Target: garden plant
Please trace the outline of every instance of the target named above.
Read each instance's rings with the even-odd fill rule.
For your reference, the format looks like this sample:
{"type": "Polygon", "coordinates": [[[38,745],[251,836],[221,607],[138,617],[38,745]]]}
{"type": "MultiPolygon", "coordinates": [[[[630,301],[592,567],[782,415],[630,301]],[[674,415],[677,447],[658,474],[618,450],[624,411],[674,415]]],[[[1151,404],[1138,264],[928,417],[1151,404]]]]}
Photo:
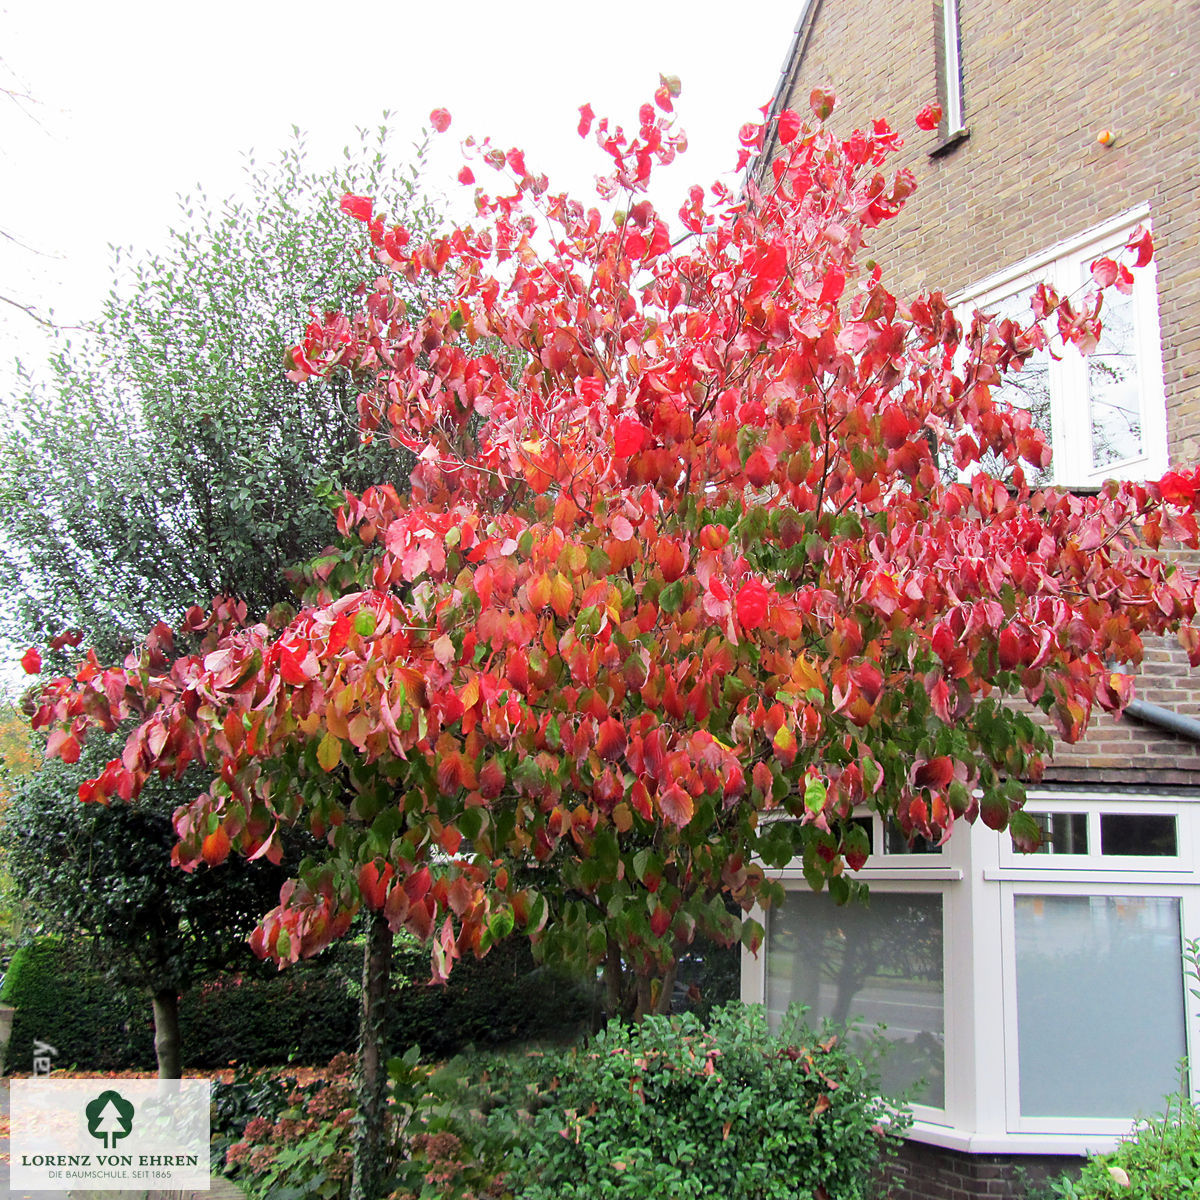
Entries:
{"type": "MultiPolygon", "coordinates": [[[[177,863],[188,871],[216,868],[232,853],[278,860],[284,828],[302,825],[320,842],[253,935],[255,950],[284,964],[317,952],[370,913],[355,1196],[375,1194],[386,1109],[380,1018],[393,933],[405,928],[430,945],[436,975],[519,930],[541,956],[603,971],[609,1016],[644,1018],[668,1007],[678,958],[698,933],[758,950],[764,930],[747,912],[783,896],[771,870],[798,858],[811,885],[850,900],[869,847],[852,811],[868,805],[909,835],[941,842],[959,820],[982,820],[1028,849],[1041,835],[1022,805],[1057,737],[1077,740],[1095,709],[1121,710],[1146,638],[1175,633],[1199,664],[1195,577],[1163,553],[1164,542],[1197,546],[1197,471],[1144,484],[1109,482],[1093,497],[1030,485],[1051,454],[1044,434],[995,390],[1039,348],[1095,347],[1107,288],[1128,289],[1153,247],[1141,229],[1118,259],[1098,258],[1079,296],[1038,285],[1028,321],[954,312],[937,290],[897,299],[868,249],[873,228],[899,214],[915,180],[887,165],[901,138],[883,122],[842,137],[830,128],[834,97],[814,91],[808,120],[789,110],[773,117],[780,149],[761,186],[690,188],[673,228],[644,193],[652,174],[686,147],[673,115],[678,82],[665,79],[628,130],[581,108],[579,133],[596,141],[608,167],[591,205],[561,195],[521,152],[467,139],[460,180],[474,192],[477,222],[427,238],[356,193],[341,199],[374,253],[379,277],[346,312],[317,314],[287,358],[292,381],[342,380],[354,396],[363,439],[416,455],[408,492],[384,483],[341,498],[338,544],[299,575],[301,608],[255,624],[236,600],[189,608],[119,666],[92,655],[41,685],[31,706],[51,754],[74,759],[89,730],[139,721],[122,754],[80,790],[87,802],[129,800],[151,780],[206,764],[212,783],[175,816],[177,863]],[[414,286],[431,298],[419,312],[406,299],[414,286]]],[[[741,166],[762,146],[764,127],[743,128],[741,166]]]]}

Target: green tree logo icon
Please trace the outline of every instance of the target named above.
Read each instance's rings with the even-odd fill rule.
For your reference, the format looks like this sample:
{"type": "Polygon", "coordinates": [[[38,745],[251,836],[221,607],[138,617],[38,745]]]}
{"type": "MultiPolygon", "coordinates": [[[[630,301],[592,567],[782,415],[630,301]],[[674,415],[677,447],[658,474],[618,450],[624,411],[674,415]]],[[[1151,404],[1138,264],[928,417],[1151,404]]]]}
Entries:
{"type": "Polygon", "coordinates": [[[85,1109],[89,1134],[103,1141],[106,1149],[112,1149],[116,1141],[127,1136],[131,1131],[135,1110],[134,1105],[114,1090],[106,1090],[89,1103],[85,1109]]]}

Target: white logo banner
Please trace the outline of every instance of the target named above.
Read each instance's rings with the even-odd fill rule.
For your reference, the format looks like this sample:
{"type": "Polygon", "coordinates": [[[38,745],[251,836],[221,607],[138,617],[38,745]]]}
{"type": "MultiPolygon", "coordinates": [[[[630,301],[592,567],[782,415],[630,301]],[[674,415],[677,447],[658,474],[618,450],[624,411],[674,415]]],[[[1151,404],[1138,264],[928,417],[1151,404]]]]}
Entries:
{"type": "Polygon", "coordinates": [[[10,1187],[15,1190],[208,1190],[209,1186],[209,1122],[210,1084],[208,1080],[111,1079],[32,1078],[11,1081],[10,1187]]]}

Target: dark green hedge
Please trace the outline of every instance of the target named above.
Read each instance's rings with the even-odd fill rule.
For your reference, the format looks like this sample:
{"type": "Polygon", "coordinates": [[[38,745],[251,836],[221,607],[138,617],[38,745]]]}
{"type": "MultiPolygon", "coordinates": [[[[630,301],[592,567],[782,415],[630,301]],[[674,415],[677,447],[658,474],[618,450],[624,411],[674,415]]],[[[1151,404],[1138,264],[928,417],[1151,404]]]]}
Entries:
{"type": "MultiPolygon", "coordinates": [[[[227,976],[185,993],[179,1004],[184,1066],[190,1068],[218,1068],[235,1061],[264,1066],[296,1061],[306,1063],[325,1062],[339,1051],[355,1047],[358,1002],[348,993],[344,974],[332,960],[305,963],[280,974],[259,977],[227,976]]],[[[88,1070],[155,1069],[151,1000],[145,993],[111,983],[90,962],[85,948],[48,936],[16,950],[0,991],[0,1002],[17,1008],[6,1064],[7,1071],[31,1071],[34,1038],[50,1043],[58,1052],[54,1065],[88,1070]]]]}
{"type": "Polygon", "coordinates": [[[88,965],[85,951],[61,939],[47,937],[21,947],[14,953],[0,990],[0,1003],[16,1007],[12,1036],[5,1058],[6,1071],[31,1072],[34,1039],[51,1044],[58,1052],[54,1065],[106,1071],[127,1068],[150,1068],[155,1064],[150,1000],[131,990],[112,985],[88,965]]]}
{"type": "Polygon", "coordinates": [[[297,965],[269,977],[225,976],[189,992],[181,999],[180,1022],[185,1065],[195,1068],[220,1068],[237,1062],[262,1067],[294,1062],[306,1065],[326,1062],[339,1052],[356,1049],[359,1002],[349,994],[343,974],[335,962],[316,961],[297,965]]]}
{"type": "MultiPolygon", "coordinates": [[[[252,974],[223,976],[182,995],[180,1017],[184,1068],[220,1068],[235,1062],[256,1066],[323,1063],[339,1052],[356,1048],[362,946],[347,940],[316,959],[279,972],[265,965],[252,974]]],[[[522,1040],[569,1038],[594,1020],[591,990],[534,965],[527,943],[515,939],[496,948],[484,959],[459,962],[446,986],[431,985],[429,951],[405,940],[397,943],[393,975],[395,997],[388,1035],[394,1053],[418,1043],[427,1057],[446,1057],[469,1045],[494,1046],[522,1040]]],[[[59,1051],[54,1065],[92,1070],[154,1069],[152,1012],[148,995],[109,982],[91,963],[85,946],[46,936],[16,951],[0,992],[0,1002],[18,1008],[6,1063],[8,1071],[30,1071],[35,1037],[50,1043],[59,1051]]]]}

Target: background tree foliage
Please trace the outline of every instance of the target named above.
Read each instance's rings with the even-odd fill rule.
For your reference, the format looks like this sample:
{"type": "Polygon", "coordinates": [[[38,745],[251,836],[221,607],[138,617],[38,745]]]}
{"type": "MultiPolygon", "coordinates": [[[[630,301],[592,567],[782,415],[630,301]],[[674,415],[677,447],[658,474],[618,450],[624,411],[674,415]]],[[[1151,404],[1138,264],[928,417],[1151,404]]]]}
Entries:
{"type": "Polygon", "coordinates": [[[114,748],[110,739],[99,738],[73,766],[53,760],[20,781],[4,815],[2,838],[4,870],[19,902],[43,930],[88,937],[102,966],[113,981],[146,990],[153,1001],[160,1074],[177,1078],[181,1067],[178,1009],[179,995],[198,981],[227,968],[255,964],[245,941],[266,904],[271,903],[287,873],[282,866],[238,860],[229,870],[184,873],[170,863],[175,838],[170,813],[190,800],[203,785],[199,778],[159,782],[148,802],[133,805],[80,805],[76,795],[79,771],[98,772],[114,748]]]}
{"type": "Polygon", "coordinates": [[[416,189],[424,146],[398,175],[388,170],[385,128],[361,138],[336,171],[311,168],[301,135],[266,167],[247,160],[245,198],[213,202],[203,193],[181,200],[181,221],[158,254],[117,252],[112,289],[92,332],[62,343],[51,362],[49,384],[33,384],[9,403],[10,425],[0,436],[0,503],[8,517],[0,549],[0,584],[17,600],[0,620],[0,631],[19,643],[46,639],[67,626],[77,626],[101,652],[120,653],[158,621],[219,593],[246,599],[254,616],[291,595],[281,569],[314,553],[334,534],[326,497],[384,479],[402,484],[411,460],[361,441],[353,386],[346,376],[296,385],[283,378],[287,345],[312,314],[343,306],[358,287],[372,281],[376,267],[363,255],[356,227],[337,208],[346,190],[383,187],[411,226],[428,231],[436,220],[416,189]]]}
{"type": "MultiPolygon", "coordinates": [[[[245,197],[215,203],[202,194],[181,200],[181,221],[157,254],[117,253],[112,289],[90,334],[62,342],[50,365],[50,380],[13,399],[11,424],[0,437],[0,503],[9,519],[0,551],[0,584],[15,600],[0,620],[0,633],[20,646],[75,628],[103,653],[119,656],[151,627],[219,594],[239,599],[255,617],[292,595],[285,569],[318,553],[336,534],[329,500],[383,478],[403,487],[412,458],[360,438],[354,384],[347,375],[297,386],[284,375],[289,339],[314,316],[345,305],[376,273],[337,201],[348,189],[383,186],[414,229],[430,233],[437,220],[417,191],[423,145],[398,175],[388,167],[384,127],[361,136],[336,170],[311,168],[301,135],[266,167],[247,160],[245,197]]],[[[202,780],[154,781],[133,808],[79,808],[77,786],[119,751],[119,741],[15,782],[11,812],[0,834],[18,905],[36,926],[88,933],[111,970],[154,996],[161,1074],[179,1074],[178,992],[240,956],[252,919],[276,901],[281,877],[263,864],[186,875],[170,865],[171,814],[204,787],[202,780]]]]}

